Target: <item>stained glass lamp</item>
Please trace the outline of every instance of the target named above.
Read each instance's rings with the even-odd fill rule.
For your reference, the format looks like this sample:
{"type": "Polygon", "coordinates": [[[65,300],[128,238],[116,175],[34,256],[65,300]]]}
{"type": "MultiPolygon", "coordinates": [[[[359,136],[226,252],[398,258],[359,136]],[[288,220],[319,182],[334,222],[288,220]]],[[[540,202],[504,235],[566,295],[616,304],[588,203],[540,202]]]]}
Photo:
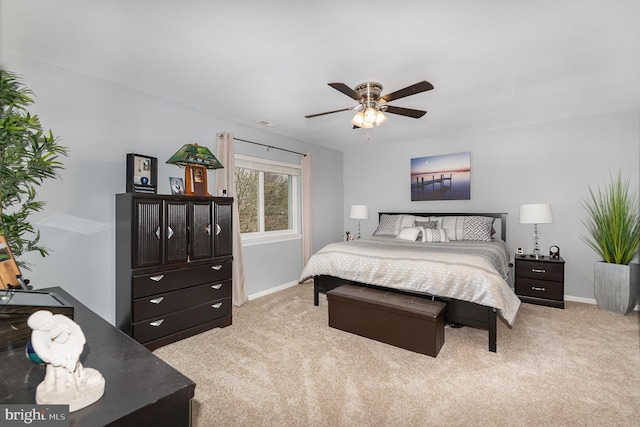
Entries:
{"type": "Polygon", "coordinates": [[[195,144],[186,144],[171,157],[166,163],[185,167],[185,195],[202,195],[211,196],[208,191],[207,169],[219,169],[224,167],[207,147],[195,144]]]}

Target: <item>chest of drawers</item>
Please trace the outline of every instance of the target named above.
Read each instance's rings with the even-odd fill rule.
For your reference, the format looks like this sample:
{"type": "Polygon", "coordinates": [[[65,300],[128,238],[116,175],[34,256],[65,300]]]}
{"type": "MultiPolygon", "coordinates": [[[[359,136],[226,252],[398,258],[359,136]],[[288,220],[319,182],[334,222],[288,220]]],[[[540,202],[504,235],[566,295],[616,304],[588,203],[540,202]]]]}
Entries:
{"type": "Polygon", "coordinates": [[[232,324],[232,297],[231,214],[232,198],[145,195],[128,193],[116,196],[116,243],[118,250],[116,257],[116,321],[118,327],[150,350],[215,327],[224,327],[232,324]]]}

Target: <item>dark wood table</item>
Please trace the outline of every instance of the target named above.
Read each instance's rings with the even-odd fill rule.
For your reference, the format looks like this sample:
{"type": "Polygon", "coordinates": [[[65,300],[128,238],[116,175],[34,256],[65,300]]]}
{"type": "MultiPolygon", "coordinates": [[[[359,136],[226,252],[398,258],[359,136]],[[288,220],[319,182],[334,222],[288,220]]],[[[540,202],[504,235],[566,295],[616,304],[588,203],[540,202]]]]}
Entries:
{"type": "MultiPolygon", "coordinates": [[[[107,322],[59,287],[44,289],[55,293],[74,306],[74,321],[80,325],[86,337],[86,343],[80,360],[85,367],[97,369],[105,379],[105,392],[102,398],[93,404],[70,414],[70,426],[187,426],[191,424],[191,400],[194,395],[195,383],[163,361],[127,335],[107,322]]],[[[35,404],[35,393],[37,385],[44,379],[45,367],[33,363],[26,358],[24,347],[0,352],[0,404],[35,404]]]]}

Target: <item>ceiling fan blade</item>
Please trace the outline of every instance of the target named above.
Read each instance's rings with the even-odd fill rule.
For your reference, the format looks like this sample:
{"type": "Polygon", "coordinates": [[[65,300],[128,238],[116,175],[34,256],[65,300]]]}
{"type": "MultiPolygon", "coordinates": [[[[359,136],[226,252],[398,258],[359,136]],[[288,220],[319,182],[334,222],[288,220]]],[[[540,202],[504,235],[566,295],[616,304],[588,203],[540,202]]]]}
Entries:
{"type": "Polygon", "coordinates": [[[315,117],[344,111],[352,110],[356,107],[351,107],[342,109],[315,114],[303,116],[306,118],[311,118],[315,117]]]}
{"type": "Polygon", "coordinates": [[[391,106],[387,105],[384,112],[389,113],[401,115],[414,118],[419,118],[425,115],[427,111],[411,109],[407,108],[391,106]]]}
{"type": "Polygon", "coordinates": [[[335,83],[328,83],[328,85],[348,96],[357,101],[361,100],[360,99],[359,95],[351,88],[346,85],[347,84],[337,82],[335,83]]]}
{"type": "Polygon", "coordinates": [[[380,99],[381,102],[388,102],[405,97],[426,91],[434,89],[433,85],[427,81],[422,81],[412,85],[394,92],[381,96],[380,99]]]}

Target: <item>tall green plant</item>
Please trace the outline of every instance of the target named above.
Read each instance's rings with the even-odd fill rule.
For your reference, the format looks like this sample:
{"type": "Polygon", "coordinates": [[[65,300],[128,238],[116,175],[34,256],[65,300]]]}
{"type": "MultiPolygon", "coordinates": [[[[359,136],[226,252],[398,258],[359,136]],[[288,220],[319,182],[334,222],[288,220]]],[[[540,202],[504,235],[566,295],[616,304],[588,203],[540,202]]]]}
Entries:
{"type": "MultiPolygon", "coordinates": [[[[60,145],[50,130],[46,133],[42,129],[38,116],[29,114],[28,108],[33,102],[33,92],[22,85],[19,77],[14,73],[0,69],[0,234],[5,236],[15,258],[27,252],[38,251],[43,257],[49,254],[47,249],[39,245],[40,234],[29,221],[30,214],[43,210],[44,202],[37,200],[36,187],[41,185],[45,178],[59,178],[59,170],[64,168],[58,158],[62,155],[67,156],[67,148],[60,145]]],[[[29,269],[25,262],[17,260],[20,266],[29,269]]]]}
{"type": "Polygon", "coordinates": [[[596,191],[589,187],[590,197],[583,204],[587,211],[589,217],[584,221],[590,236],[583,236],[583,240],[599,254],[605,262],[625,265],[630,263],[639,252],[640,248],[640,207],[637,191],[631,192],[629,188],[629,180],[622,179],[622,173],[619,169],[616,177],[610,174],[611,180],[602,190],[599,185],[596,191]]]}

